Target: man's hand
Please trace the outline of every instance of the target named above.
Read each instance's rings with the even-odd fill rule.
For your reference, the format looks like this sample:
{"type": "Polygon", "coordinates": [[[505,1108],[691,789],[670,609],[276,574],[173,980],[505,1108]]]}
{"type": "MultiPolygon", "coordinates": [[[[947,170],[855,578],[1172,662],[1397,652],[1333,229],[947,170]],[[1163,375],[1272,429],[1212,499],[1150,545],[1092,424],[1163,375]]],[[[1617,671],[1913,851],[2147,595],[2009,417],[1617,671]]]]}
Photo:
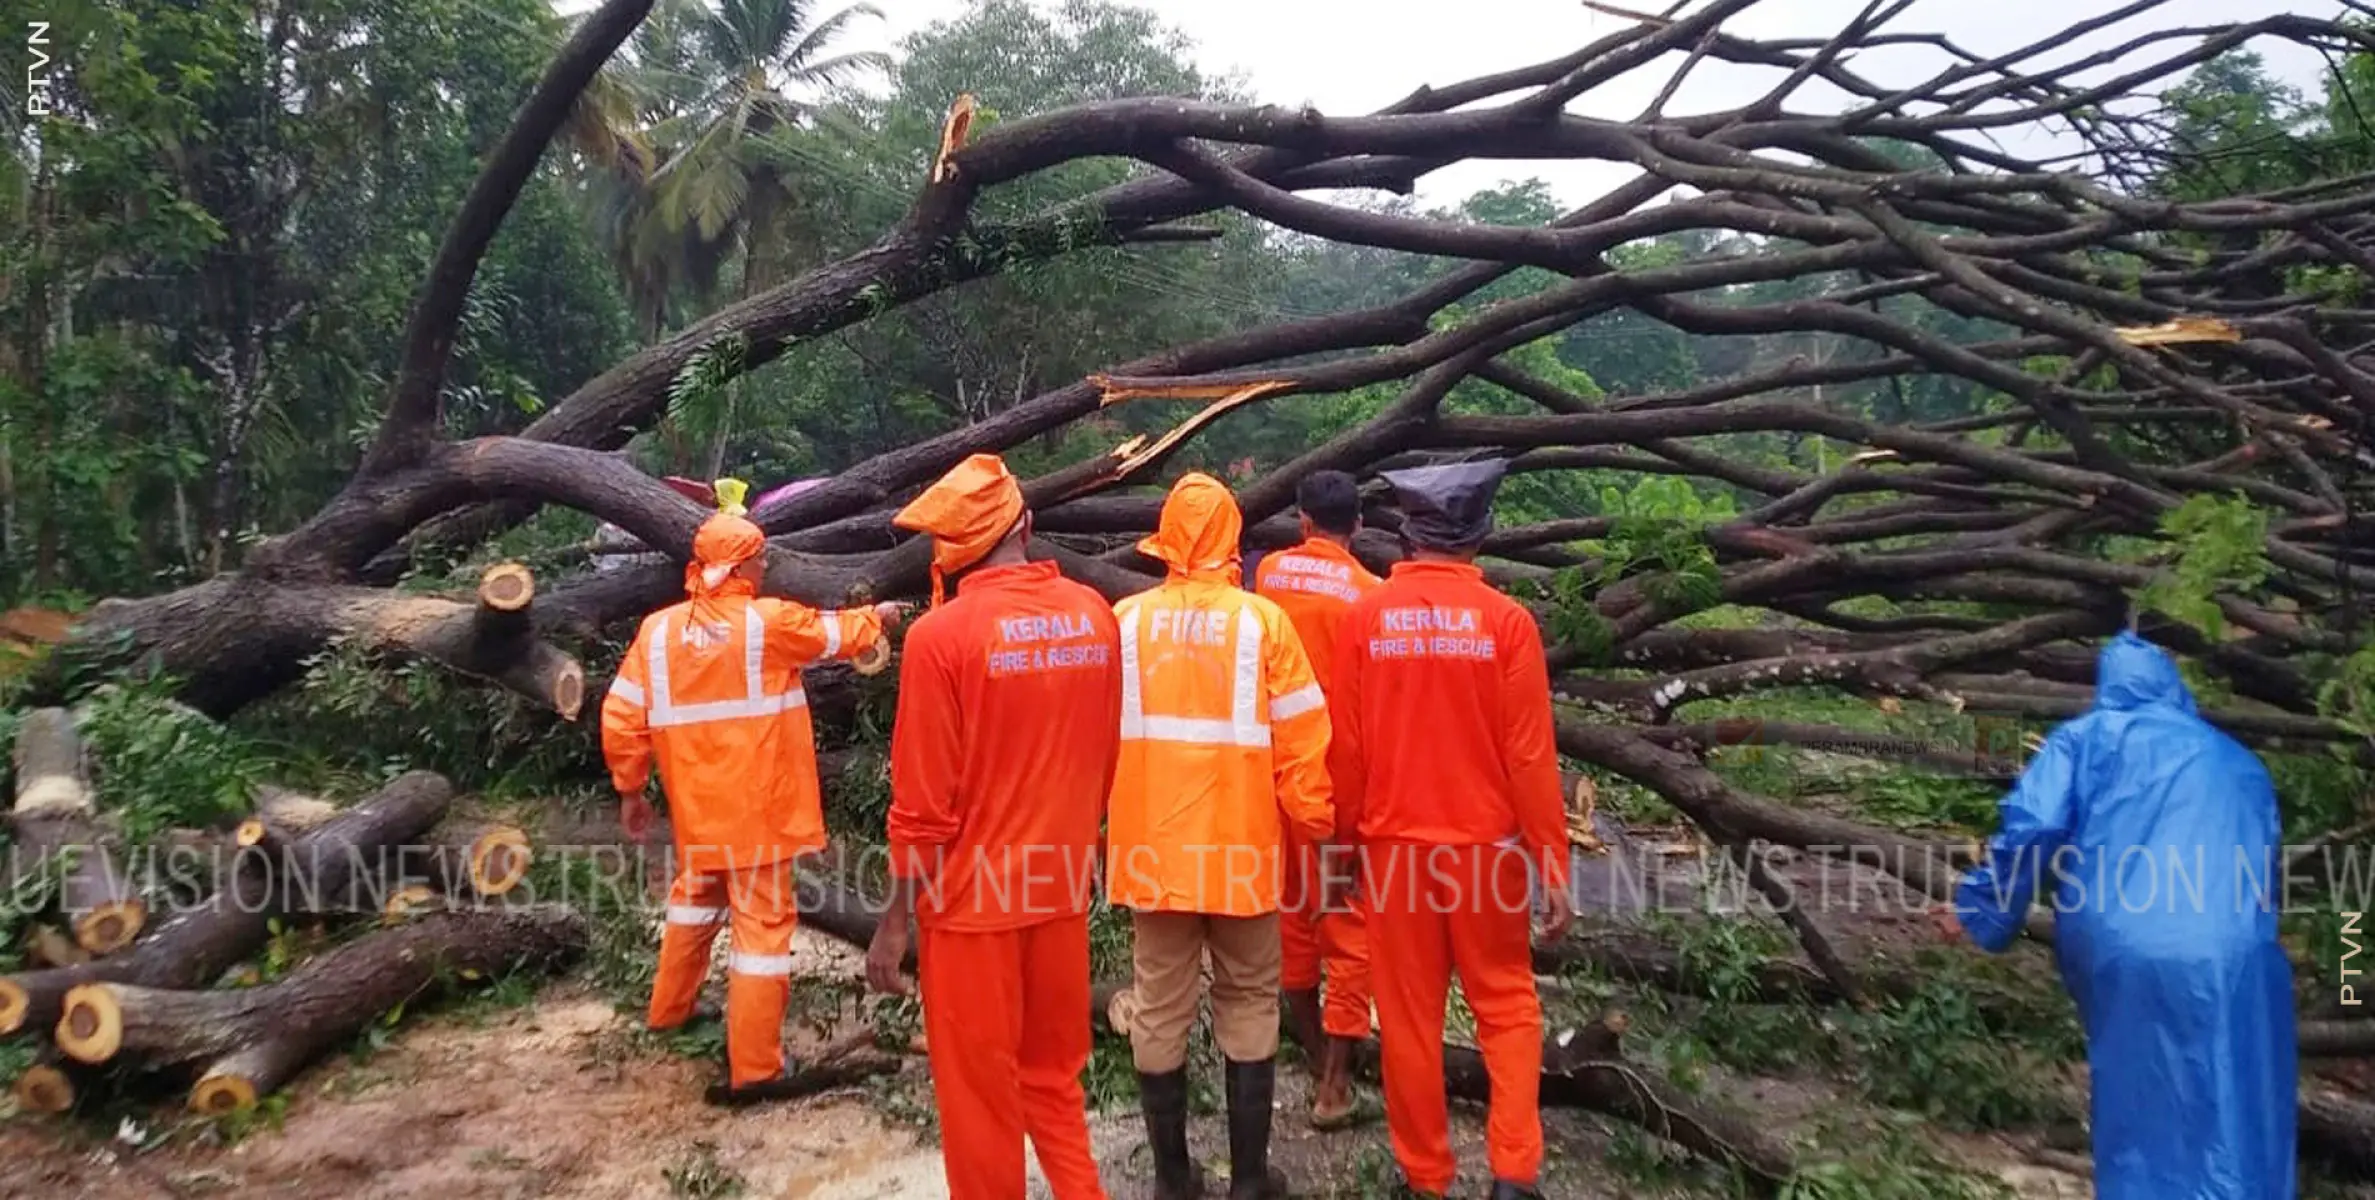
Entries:
{"type": "Polygon", "coordinates": [[[1929,914],[1941,940],[1950,944],[1962,941],[1966,936],[1956,908],[1951,902],[1933,908],[1929,914]]]}
{"type": "Polygon", "coordinates": [[[1554,941],[1565,937],[1576,916],[1572,897],[1565,886],[1546,886],[1543,891],[1544,903],[1544,912],[1540,928],[1541,941],[1554,941]]]}
{"type": "Polygon", "coordinates": [[[652,830],[654,819],[653,807],[642,794],[629,795],[621,793],[619,814],[620,822],[628,839],[639,843],[647,840],[652,830]]]}
{"type": "Polygon", "coordinates": [[[873,605],[873,611],[886,630],[895,630],[903,624],[913,610],[913,605],[902,601],[885,601],[873,605]]]}
{"type": "Polygon", "coordinates": [[[909,942],[908,924],[904,913],[885,913],[869,945],[866,963],[866,976],[871,989],[883,994],[904,996],[913,994],[913,985],[902,973],[901,966],[907,953],[909,942]]]}

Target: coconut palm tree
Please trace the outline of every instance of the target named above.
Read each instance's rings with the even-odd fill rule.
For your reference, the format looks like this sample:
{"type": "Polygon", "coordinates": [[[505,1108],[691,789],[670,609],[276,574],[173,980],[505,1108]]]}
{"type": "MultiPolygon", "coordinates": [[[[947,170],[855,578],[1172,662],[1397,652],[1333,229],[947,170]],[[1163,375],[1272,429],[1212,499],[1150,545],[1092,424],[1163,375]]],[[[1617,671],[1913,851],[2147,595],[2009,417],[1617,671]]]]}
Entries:
{"type": "MultiPolygon", "coordinates": [[[[654,339],[665,330],[668,299],[681,293],[712,300],[732,263],[739,259],[738,293],[747,297],[764,282],[762,246],[779,237],[794,181],[781,167],[785,156],[764,150],[768,141],[809,122],[819,96],[890,63],[882,51],[831,52],[858,20],[883,16],[871,3],[856,3],[822,16],[814,0],[660,0],[639,30],[624,61],[606,69],[581,106],[575,136],[580,148],[614,145],[621,153],[588,153],[588,161],[603,166],[590,181],[589,200],[637,311],[654,339]]],[[[738,384],[719,397],[725,412],[700,414],[695,423],[714,427],[711,473],[725,450],[738,384]]]]}

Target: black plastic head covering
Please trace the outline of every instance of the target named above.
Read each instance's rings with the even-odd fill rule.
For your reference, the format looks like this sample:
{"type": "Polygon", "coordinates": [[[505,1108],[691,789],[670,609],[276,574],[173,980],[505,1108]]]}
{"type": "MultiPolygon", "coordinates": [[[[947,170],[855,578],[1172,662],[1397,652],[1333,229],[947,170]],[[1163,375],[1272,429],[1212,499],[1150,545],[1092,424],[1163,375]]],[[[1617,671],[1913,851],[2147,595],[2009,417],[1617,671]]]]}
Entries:
{"type": "Polygon", "coordinates": [[[1479,545],[1492,530],[1492,503],[1509,464],[1504,458],[1381,472],[1381,476],[1395,489],[1405,516],[1403,532],[1412,544],[1432,549],[1459,550],[1479,545]]]}

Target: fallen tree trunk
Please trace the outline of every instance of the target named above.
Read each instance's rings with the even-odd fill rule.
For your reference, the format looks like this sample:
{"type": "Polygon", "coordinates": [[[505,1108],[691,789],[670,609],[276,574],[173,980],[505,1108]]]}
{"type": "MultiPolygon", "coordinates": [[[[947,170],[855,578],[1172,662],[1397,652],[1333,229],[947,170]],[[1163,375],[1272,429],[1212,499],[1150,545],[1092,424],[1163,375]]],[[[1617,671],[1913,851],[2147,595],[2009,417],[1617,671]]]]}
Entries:
{"type": "Polygon", "coordinates": [[[246,1021],[229,1020],[236,1034],[228,1040],[214,1036],[211,1028],[189,1027],[186,1044],[223,1047],[192,1088],[189,1107],[200,1114],[219,1115],[244,1109],[283,1086],[309,1063],[401,1004],[455,980],[480,980],[514,970],[549,971],[574,959],[587,946],[588,928],[581,913],[557,905],[498,911],[439,914],[350,943],[309,962],[280,983],[242,993],[220,992],[206,995],[242,998],[224,1009],[252,1014],[246,1021]]]}
{"type": "Polygon", "coordinates": [[[15,844],[9,889],[17,895],[54,877],[58,890],[58,907],[69,922],[75,942],[90,955],[113,954],[132,942],[146,924],[147,908],[122,866],[115,839],[98,814],[84,768],[82,748],[71,713],[58,707],[28,713],[15,742],[16,794],[9,821],[15,844]]]}
{"type": "Polygon", "coordinates": [[[221,888],[204,903],[175,915],[124,953],[78,966],[0,976],[0,1035],[55,1024],[69,990],[86,983],[107,982],[154,988],[204,988],[267,942],[271,919],[287,910],[292,897],[344,893],[351,885],[355,869],[377,851],[418,836],[442,819],[453,792],[447,781],[434,773],[416,771],[402,776],[294,843],[287,854],[242,853],[221,888]]]}
{"type": "Polygon", "coordinates": [[[2298,1139],[2302,1150],[2358,1177],[2375,1177],[2375,1104],[2304,1087],[2298,1101],[2298,1139]]]}

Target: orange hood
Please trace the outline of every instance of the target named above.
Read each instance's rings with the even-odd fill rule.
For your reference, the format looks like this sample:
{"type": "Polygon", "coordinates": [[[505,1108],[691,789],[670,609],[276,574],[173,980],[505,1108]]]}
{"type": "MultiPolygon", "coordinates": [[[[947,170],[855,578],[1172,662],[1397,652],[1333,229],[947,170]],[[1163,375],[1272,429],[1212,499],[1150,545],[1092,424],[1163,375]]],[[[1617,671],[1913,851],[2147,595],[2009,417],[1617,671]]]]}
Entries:
{"type": "Polygon", "coordinates": [[[919,495],[893,518],[896,527],[929,534],[934,544],[931,564],[932,602],[935,607],[943,600],[945,576],[975,564],[998,546],[1020,521],[1026,504],[1019,485],[999,456],[983,453],[968,457],[919,495]]]}
{"type": "Polygon", "coordinates": [[[685,591],[696,601],[720,594],[756,594],[749,582],[732,579],[734,569],[765,552],[766,538],[760,527],[742,516],[721,513],[707,519],[698,530],[694,539],[692,560],[687,566],[684,578],[685,591]]]}
{"type": "Polygon", "coordinates": [[[1173,487],[1162,508],[1156,533],[1138,542],[1139,551],[1168,565],[1170,577],[1212,580],[1223,579],[1235,586],[1240,580],[1239,560],[1243,523],[1239,507],[1224,483],[1199,471],[1183,476],[1173,487]]]}

